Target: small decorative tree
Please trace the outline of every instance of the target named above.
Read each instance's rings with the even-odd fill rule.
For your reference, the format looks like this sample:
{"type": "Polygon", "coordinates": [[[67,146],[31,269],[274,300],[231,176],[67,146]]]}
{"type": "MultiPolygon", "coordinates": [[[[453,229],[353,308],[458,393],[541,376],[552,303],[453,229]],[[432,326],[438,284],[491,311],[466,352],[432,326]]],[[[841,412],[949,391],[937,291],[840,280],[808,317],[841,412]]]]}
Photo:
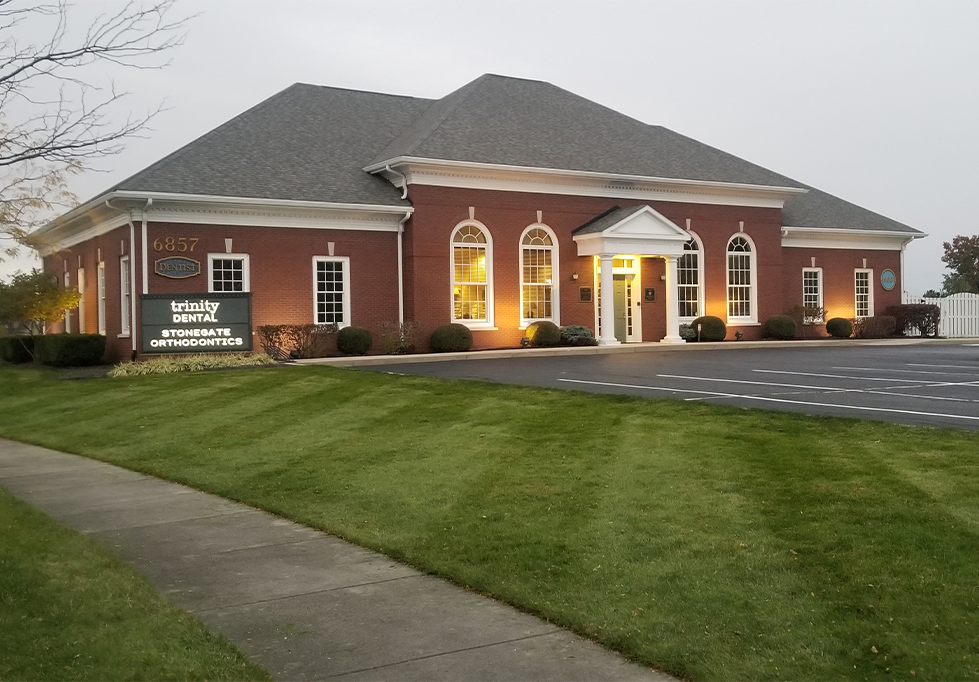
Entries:
{"type": "MultiPolygon", "coordinates": [[[[77,307],[81,297],[81,293],[74,289],[65,289],[54,274],[33,269],[31,273],[16,273],[7,284],[0,281],[0,323],[12,328],[16,332],[26,333],[31,339],[44,333],[45,328],[63,320],[66,311],[77,307]]],[[[26,343],[25,348],[33,356],[33,342],[29,349],[26,343]]]]}

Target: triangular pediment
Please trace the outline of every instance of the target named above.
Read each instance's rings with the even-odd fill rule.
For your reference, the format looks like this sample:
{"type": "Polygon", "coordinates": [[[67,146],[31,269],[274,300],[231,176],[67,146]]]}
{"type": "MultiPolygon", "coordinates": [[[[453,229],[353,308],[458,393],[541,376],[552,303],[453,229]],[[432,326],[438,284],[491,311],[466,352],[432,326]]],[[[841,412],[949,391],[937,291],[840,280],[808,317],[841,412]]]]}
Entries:
{"type": "Polygon", "coordinates": [[[578,245],[578,255],[592,255],[614,253],[657,256],[672,255],[682,255],[684,244],[691,238],[690,234],[663,215],[647,205],[626,208],[615,208],[575,230],[573,239],[578,245]]]}

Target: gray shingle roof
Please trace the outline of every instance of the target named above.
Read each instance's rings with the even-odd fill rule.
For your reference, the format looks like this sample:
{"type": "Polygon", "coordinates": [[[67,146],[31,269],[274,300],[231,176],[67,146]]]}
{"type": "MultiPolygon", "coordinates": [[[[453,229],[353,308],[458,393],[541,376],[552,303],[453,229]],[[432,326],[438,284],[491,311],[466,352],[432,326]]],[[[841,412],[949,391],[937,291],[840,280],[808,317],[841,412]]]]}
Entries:
{"type": "Polygon", "coordinates": [[[644,209],[644,206],[640,205],[631,207],[623,208],[617,206],[612,208],[573,230],[573,234],[583,234],[600,233],[612,226],[617,224],[632,215],[644,209]]]}
{"type": "Polygon", "coordinates": [[[386,205],[409,205],[386,180],[363,172],[364,163],[430,106],[429,100],[298,84],[293,85],[120,183],[112,189],[225,196],[386,205]]]}
{"type": "Polygon", "coordinates": [[[545,82],[485,75],[437,101],[299,84],[293,85],[125,181],[112,189],[365,204],[408,205],[388,182],[365,172],[362,168],[401,156],[656,177],[803,188],[810,192],[787,199],[783,213],[784,225],[896,231],[921,234],[912,228],[660,126],[649,125],[545,82]]]}

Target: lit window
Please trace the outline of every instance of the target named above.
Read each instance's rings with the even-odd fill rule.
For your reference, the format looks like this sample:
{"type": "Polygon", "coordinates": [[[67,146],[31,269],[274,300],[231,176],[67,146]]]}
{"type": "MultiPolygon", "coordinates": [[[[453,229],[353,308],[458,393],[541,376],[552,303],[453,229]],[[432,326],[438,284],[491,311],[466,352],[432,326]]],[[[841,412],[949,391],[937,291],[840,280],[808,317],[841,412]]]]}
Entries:
{"type": "Polygon", "coordinates": [[[492,267],[491,241],[487,229],[474,223],[464,223],[455,230],[452,237],[452,255],[453,277],[452,291],[453,309],[453,320],[465,324],[492,324],[492,297],[491,293],[492,267]]]}
{"type": "Polygon", "coordinates": [[[873,299],[871,286],[872,276],[872,270],[863,270],[859,269],[855,271],[855,317],[860,318],[873,316],[874,312],[873,307],[873,299]]]}
{"type": "Polygon", "coordinates": [[[751,242],[745,236],[737,235],[730,240],[727,248],[728,300],[728,321],[756,322],[754,287],[755,289],[755,266],[751,242]]]}
{"type": "Polygon", "coordinates": [[[556,289],[557,273],[556,240],[548,229],[534,225],[526,230],[521,240],[521,321],[524,326],[536,320],[546,320],[557,321],[557,300],[556,289]]]}
{"type": "MultiPolygon", "coordinates": [[[[71,314],[70,310],[66,309],[65,312],[65,320],[64,329],[65,333],[71,333],[71,314]]],[[[67,291],[71,286],[70,279],[70,274],[67,270],[64,273],[64,287],[67,291]]]]}
{"type": "Polygon", "coordinates": [[[804,268],[803,273],[803,318],[804,324],[821,324],[823,320],[822,312],[823,304],[822,279],[822,268],[804,268]]]}
{"type": "Polygon", "coordinates": [[[316,324],[335,324],[341,327],[350,325],[350,263],[348,257],[314,257],[313,262],[314,292],[314,320],[316,324]]]}
{"type": "Polygon", "coordinates": [[[120,259],[120,312],[121,334],[126,335],[131,334],[131,306],[130,261],[128,256],[122,256],[120,259]]]}
{"type": "Polygon", "coordinates": [[[250,292],[249,261],[248,255],[240,254],[210,254],[209,259],[209,292],[250,292]]]}
{"type": "Polygon", "coordinates": [[[677,261],[678,295],[678,314],[681,319],[692,320],[701,315],[702,286],[701,267],[701,252],[700,247],[696,239],[692,238],[684,246],[684,253],[677,261]]]}
{"type": "Polygon", "coordinates": [[[106,334],[106,316],[105,297],[106,293],[105,278],[105,266],[104,262],[99,262],[97,269],[97,308],[98,332],[101,336],[106,334]]]}
{"type": "Polygon", "coordinates": [[[79,333],[86,333],[85,299],[85,272],[84,268],[78,268],[77,273],[77,287],[81,296],[78,303],[78,317],[79,333]]]}

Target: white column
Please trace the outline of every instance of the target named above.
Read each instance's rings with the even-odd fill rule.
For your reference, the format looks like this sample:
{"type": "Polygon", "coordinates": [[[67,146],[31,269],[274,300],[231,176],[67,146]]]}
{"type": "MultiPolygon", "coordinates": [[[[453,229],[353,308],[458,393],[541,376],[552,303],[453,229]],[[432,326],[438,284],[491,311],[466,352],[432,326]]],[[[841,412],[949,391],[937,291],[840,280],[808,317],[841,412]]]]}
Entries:
{"type": "Polygon", "coordinates": [[[660,343],[685,343],[679,334],[678,301],[679,296],[678,289],[677,256],[664,256],[666,263],[666,335],[660,343]]]}
{"type": "Polygon", "coordinates": [[[599,345],[616,345],[620,343],[615,336],[613,261],[613,254],[601,254],[600,258],[601,270],[600,276],[601,288],[600,294],[601,314],[601,333],[598,341],[599,345]]]}

